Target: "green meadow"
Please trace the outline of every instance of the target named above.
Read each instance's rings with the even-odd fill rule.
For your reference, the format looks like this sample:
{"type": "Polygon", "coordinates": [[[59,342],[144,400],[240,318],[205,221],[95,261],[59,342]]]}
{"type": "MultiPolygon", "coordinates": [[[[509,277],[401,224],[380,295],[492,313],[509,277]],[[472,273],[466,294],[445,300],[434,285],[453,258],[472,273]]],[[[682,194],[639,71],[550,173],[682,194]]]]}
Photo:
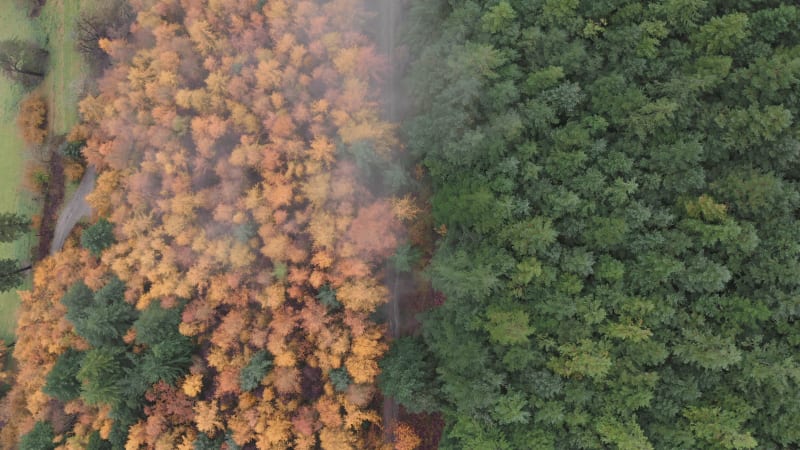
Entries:
{"type": "MultiPolygon", "coordinates": [[[[35,41],[49,50],[49,64],[48,75],[37,89],[48,99],[50,131],[56,135],[65,134],[78,122],[77,101],[81,93],[81,87],[85,69],[80,55],[74,48],[74,25],[82,4],[79,0],[49,0],[37,18],[31,19],[14,6],[13,0],[0,0],[0,39],[17,38],[35,41]]],[[[20,189],[26,159],[29,155],[16,128],[15,122],[19,101],[25,94],[23,88],[0,76],[0,211],[18,211],[29,215],[36,214],[40,206],[27,194],[20,189]]],[[[19,297],[15,291],[0,293],[0,339],[13,340],[19,297]]],[[[13,243],[0,244],[0,258],[16,258],[26,264],[30,259],[30,250],[36,242],[35,233],[30,234],[13,243]]],[[[22,288],[31,286],[29,280],[22,288]]]]}

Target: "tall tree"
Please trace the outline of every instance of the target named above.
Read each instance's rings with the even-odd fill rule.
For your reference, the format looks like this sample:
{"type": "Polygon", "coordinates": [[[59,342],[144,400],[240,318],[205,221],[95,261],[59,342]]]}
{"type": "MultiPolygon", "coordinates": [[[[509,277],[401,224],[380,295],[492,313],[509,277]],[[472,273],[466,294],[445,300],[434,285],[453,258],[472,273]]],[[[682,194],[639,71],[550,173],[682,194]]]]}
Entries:
{"type": "Polygon", "coordinates": [[[0,242],[10,242],[15,240],[20,237],[28,231],[29,231],[31,224],[31,220],[18,213],[3,212],[5,213],[0,213],[0,242]]]}
{"type": "Polygon", "coordinates": [[[15,38],[0,41],[0,70],[10,79],[21,83],[26,86],[31,86],[44,79],[47,62],[48,52],[44,49],[33,43],[20,40],[15,38]]]}

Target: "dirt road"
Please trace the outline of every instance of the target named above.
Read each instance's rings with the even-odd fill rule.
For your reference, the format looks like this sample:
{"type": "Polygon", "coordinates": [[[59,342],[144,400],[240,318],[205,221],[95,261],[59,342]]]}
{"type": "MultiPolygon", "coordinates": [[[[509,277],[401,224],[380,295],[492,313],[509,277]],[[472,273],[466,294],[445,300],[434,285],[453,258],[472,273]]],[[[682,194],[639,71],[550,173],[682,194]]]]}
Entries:
{"type": "Polygon", "coordinates": [[[50,252],[52,254],[60,250],[63,246],[68,235],[81,218],[90,216],[92,212],[91,206],[86,202],[85,198],[94,188],[96,176],[95,169],[89,165],[77,189],[68,203],[63,208],[59,215],[54,232],[53,239],[51,243],[50,252]]]}

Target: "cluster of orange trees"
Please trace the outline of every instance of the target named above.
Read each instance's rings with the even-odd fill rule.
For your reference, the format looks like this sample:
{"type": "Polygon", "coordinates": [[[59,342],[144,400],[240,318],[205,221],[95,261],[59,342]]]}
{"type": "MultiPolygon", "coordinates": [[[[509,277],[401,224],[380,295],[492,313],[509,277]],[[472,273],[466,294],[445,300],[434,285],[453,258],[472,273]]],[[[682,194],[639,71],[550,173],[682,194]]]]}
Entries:
{"type": "Polygon", "coordinates": [[[379,359],[386,350],[385,329],[369,318],[390,296],[383,282],[386,261],[397,248],[403,222],[414,212],[407,199],[393,198],[383,175],[395,165],[397,144],[391,125],[381,120],[378,88],[386,69],[370,38],[361,31],[370,17],[362,0],[131,0],[138,15],[127,38],[99,42],[114,63],[98,82],[98,90],[81,101],[82,127],[88,138],[83,154],[100,172],[90,201],[97,215],[113,223],[113,236],[102,245],[102,232],[41,263],[30,292],[24,293],[15,354],[20,366],[17,381],[5,399],[3,438],[7,443],[48,428],[58,449],[117,447],[171,449],[256,447],[260,449],[373,448],[380,446],[380,416],[375,387],[379,359]],[[148,323],[159,323],[157,317],[175,317],[174,329],[157,338],[148,323]],[[98,336],[93,320],[109,326],[98,336]],[[145,369],[156,360],[163,373],[145,369]],[[130,383],[142,379],[139,392],[130,383]]]}

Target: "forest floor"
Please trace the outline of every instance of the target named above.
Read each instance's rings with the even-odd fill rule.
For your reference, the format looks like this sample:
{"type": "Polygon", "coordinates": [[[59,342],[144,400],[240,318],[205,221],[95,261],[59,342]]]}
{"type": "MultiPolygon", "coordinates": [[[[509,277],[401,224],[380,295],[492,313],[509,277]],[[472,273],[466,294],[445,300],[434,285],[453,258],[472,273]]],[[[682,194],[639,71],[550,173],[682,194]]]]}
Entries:
{"type": "MultiPolygon", "coordinates": [[[[49,0],[36,18],[29,18],[18,8],[7,6],[0,9],[0,39],[15,37],[36,42],[49,50],[49,63],[48,74],[39,88],[48,100],[49,136],[65,135],[78,121],[77,101],[81,93],[83,81],[87,72],[80,55],[74,48],[74,26],[81,7],[81,0],[49,0]]],[[[14,211],[29,215],[41,213],[44,205],[21,190],[26,159],[31,158],[16,128],[17,105],[25,93],[21,87],[4,79],[0,79],[0,163],[0,211],[14,211]]],[[[19,305],[19,297],[15,291],[0,293],[0,340],[13,341],[16,323],[16,311],[19,305]]],[[[36,233],[31,232],[13,243],[0,244],[0,258],[15,258],[25,263],[31,260],[32,252],[38,245],[36,233]]],[[[31,285],[29,280],[20,288],[25,289],[31,285]]],[[[57,210],[60,200],[55,205],[57,210]]]]}

